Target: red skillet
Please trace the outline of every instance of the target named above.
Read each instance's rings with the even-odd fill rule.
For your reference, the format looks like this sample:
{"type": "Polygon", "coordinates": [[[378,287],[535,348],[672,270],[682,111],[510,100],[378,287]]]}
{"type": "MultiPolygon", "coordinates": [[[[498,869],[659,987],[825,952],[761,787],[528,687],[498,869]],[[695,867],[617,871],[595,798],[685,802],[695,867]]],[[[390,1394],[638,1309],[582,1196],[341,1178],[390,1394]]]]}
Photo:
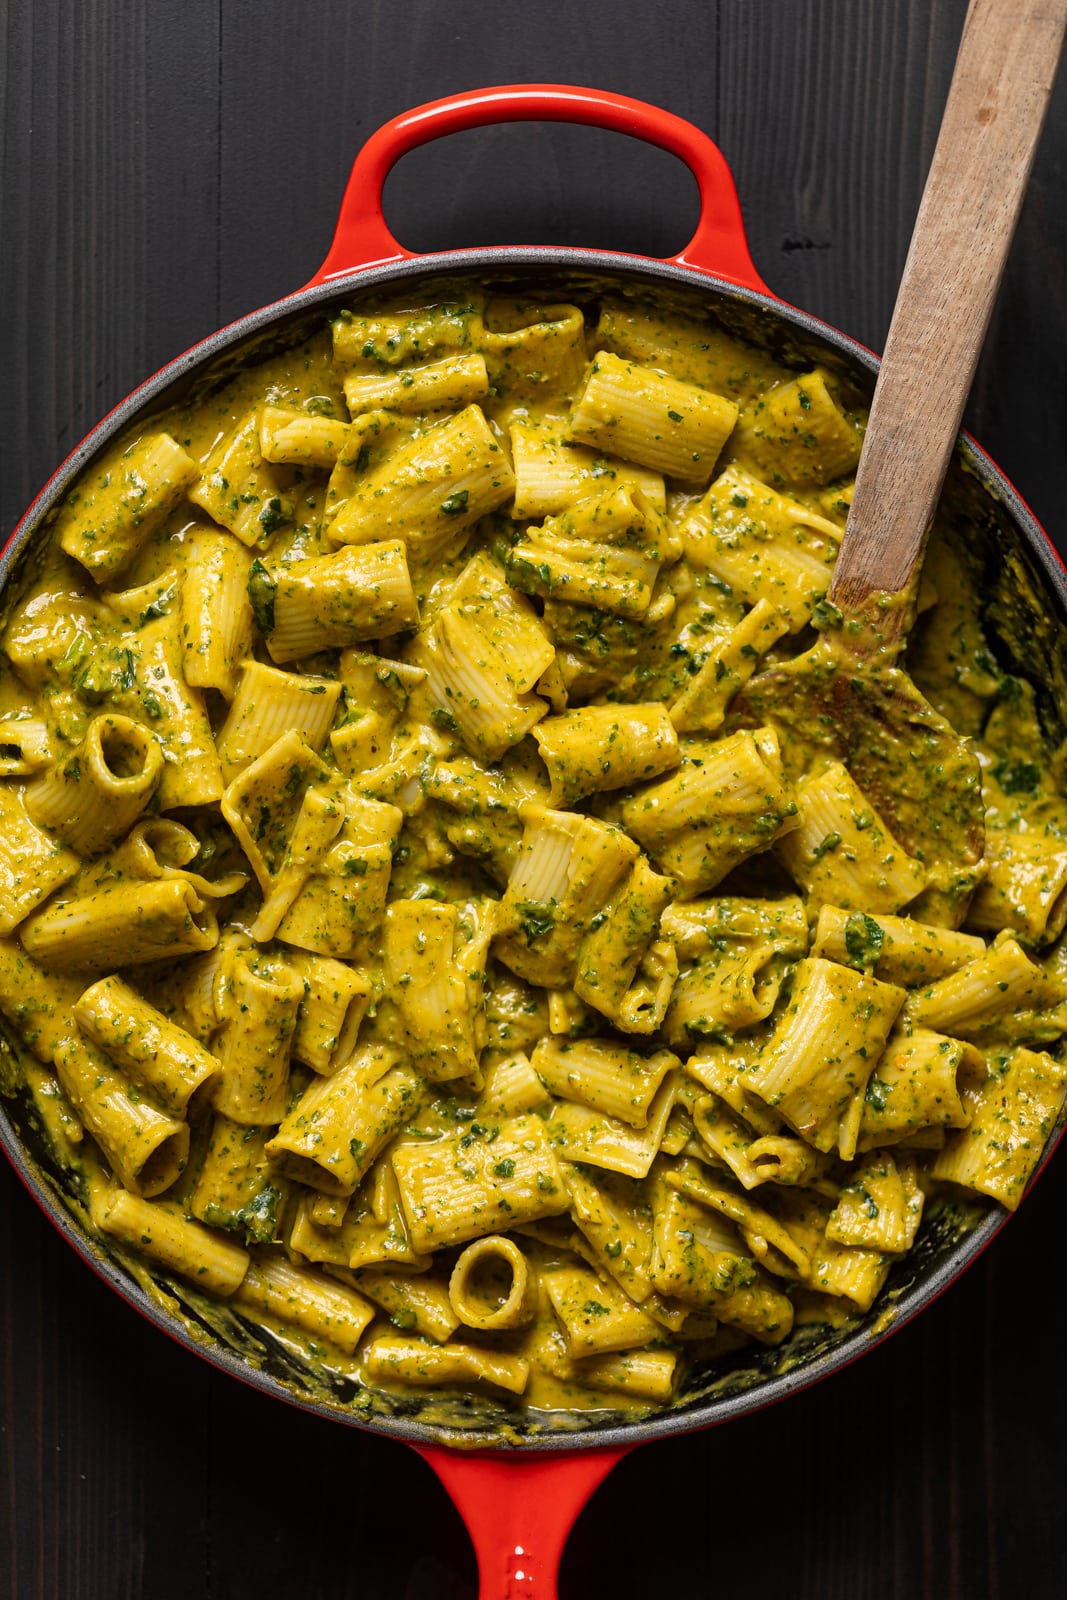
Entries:
{"type": "MultiPolygon", "coordinates": [[[[80,469],[137,416],[155,411],[186,393],[208,365],[232,364],[234,347],[254,345],[312,312],[318,320],[359,293],[394,291],[441,273],[551,280],[557,287],[596,275],[620,282],[643,283],[715,308],[737,331],[771,345],[787,344],[795,359],[831,361],[868,389],[876,360],[853,341],[775,299],[752,264],[732,176],[719,149],[697,128],[662,110],[606,91],[539,85],[478,90],[422,106],[386,124],[367,142],[353,166],[332,245],[321,269],[302,291],[221,331],[179,358],[118,406],[66,461],[24,517],[0,559],[2,583],[25,544],[80,469]],[[496,122],[525,120],[581,122],[642,138],[685,160],[700,186],[701,215],[696,232],[684,250],[666,262],[602,252],[516,246],[416,257],[393,239],[382,215],[381,194],[388,173],[401,156],[433,138],[496,122]]],[[[473,1416],[467,1436],[405,1414],[370,1416],[350,1406],[297,1397],[297,1402],[328,1417],[406,1440],[431,1464],[461,1512],[477,1549],[483,1600],[554,1600],[559,1556],[578,1511],[617,1461],[638,1443],[727,1420],[786,1396],[845,1365],[929,1303],[978,1255],[1007,1219],[999,1210],[967,1215],[951,1208],[929,1226],[922,1243],[891,1280],[891,1304],[884,1298],[859,1325],[791,1347],[788,1371],[776,1370],[774,1353],[764,1352],[720,1376],[700,1374],[675,1408],[649,1421],[608,1420],[567,1436],[527,1434],[519,1450],[473,1416]],[[463,1436],[482,1450],[452,1448],[463,1436]]],[[[105,1256],[56,1197],[56,1183],[45,1178],[50,1162],[18,1103],[0,1109],[0,1142],[39,1205],[89,1264],[151,1321],[230,1374],[292,1403],[292,1383],[251,1367],[235,1351],[218,1344],[207,1349],[105,1256]]],[[[1067,581],[1052,546],[1010,485],[969,440],[960,454],[972,471],[970,488],[958,483],[952,491],[966,514],[976,492],[993,536],[1016,549],[1046,604],[1037,621],[1031,671],[1037,679],[1067,615],[1067,581]]]]}

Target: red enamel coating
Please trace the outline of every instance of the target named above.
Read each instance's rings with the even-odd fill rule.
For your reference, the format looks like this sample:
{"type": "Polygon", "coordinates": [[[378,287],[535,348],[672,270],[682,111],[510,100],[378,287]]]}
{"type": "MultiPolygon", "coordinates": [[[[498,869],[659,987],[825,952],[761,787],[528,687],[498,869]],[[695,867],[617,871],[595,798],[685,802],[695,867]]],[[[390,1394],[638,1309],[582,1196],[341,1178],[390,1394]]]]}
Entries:
{"type": "Polygon", "coordinates": [[[564,1543],[581,1509],[618,1461],[627,1453],[626,1449],[590,1451],[575,1455],[512,1459],[419,1447],[418,1451],[437,1474],[464,1521],[477,1553],[479,1573],[479,1600],[558,1600],[557,1577],[564,1543]]]}
{"type": "Polygon", "coordinates": [[[638,138],[671,152],[687,164],[697,181],[702,209],[692,241],[670,261],[772,296],[756,269],[749,252],[738,196],[729,166],[717,145],[694,125],[661,108],[604,90],[558,85],[515,85],[479,89],[424,104],[387,122],[371,136],[356,157],[343,198],[335,234],[326,259],[307,288],[370,266],[413,258],[390,233],[382,212],[382,191],[391,168],[403,155],[436,138],[481,126],[518,121],[557,121],[590,125],[638,138]]]}

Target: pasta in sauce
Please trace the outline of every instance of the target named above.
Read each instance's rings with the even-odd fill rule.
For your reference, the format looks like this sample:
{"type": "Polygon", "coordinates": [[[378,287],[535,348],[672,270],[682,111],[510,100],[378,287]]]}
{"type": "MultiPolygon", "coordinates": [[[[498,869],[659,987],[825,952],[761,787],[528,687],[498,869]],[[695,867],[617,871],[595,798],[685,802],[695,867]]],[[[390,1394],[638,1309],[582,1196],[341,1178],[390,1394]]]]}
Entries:
{"type": "Polygon", "coordinates": [[[373,1389],[492,1392],[534,1412],[665,1405],[691,1360],[715,1364],[749,1341],[778,1346],[797,1324],[867,1312],[944,1185],[1016,1206],[1067,1093],[1057,1045],[1067,1024],[1067,811],[1042,748],[1030,686],[998,666],[983,634],[966,553],[935,540],[909,663],[920,689],[978,753],[987,813],[985,856],[946,893],[938,863],[896,833],[852,773],[792,712],[753,717],[746,686],[835,624],[826,598],[862,439],[863,416],[829,371],[791,372],[716,326],[618,295],[581,306],[483,294],[345,312],[303,346],[261,361],[207,399],[161,416],[82,476],[24,567],[4,623],[0,713],[0,1005],[59,1160],[79,1171],[95,1230],[373,1389]]]}

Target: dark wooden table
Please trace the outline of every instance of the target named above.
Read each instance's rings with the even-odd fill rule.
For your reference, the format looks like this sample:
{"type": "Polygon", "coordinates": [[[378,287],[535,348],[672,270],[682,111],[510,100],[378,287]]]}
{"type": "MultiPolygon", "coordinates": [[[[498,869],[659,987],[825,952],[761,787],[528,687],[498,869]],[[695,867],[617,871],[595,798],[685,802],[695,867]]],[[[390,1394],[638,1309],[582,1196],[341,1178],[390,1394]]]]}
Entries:
{"type": "MultiPolygon", "coordinates": [[[[6,0],[0,7],[0,525],[6,533],[41,482],[102,413],[147,374],[213,328],[304,283],[323,255],[350,158],[382,120],[421,101],[477,84],[544,80],[597,84],[665,104],[717,137],[736,171],[756,262],[777,292],[880,348],[966,10],[964,0],[503,0],[257,0],[6,0]]],[[[627,1459],[591,1502],[564,1557],[562,1600],[694,1593],[722,1600],[788,1594],[799,1600],[1061,1600],[1067,1593],[1061,1247],[1067,1232],[1067,1155],[1061,1157],[978,1267],[914,1325],[824,1387],[721,1430],[649,1447],[627,1459]]],[[[428,1469],[404,1448],[292,1411],[222,1377],[142,1323],[61,1244],[4,1165],[0,1181],[0,1600],[227,1600],[456,1599],[473,1594],[473,1562],[460,1524],[428,1469]]],[[[393,231],[413,248],[522,241],[592,244],[664,255],[682,246],[695,219],[695,188],[673,159],[588,130],[512,128],[468,135],[403,162],[386,194],[393,231]]],[[[971,425],[1064,547],[1067,430],[1067,83],[1060,83],[972,405],[971,425]]]]}

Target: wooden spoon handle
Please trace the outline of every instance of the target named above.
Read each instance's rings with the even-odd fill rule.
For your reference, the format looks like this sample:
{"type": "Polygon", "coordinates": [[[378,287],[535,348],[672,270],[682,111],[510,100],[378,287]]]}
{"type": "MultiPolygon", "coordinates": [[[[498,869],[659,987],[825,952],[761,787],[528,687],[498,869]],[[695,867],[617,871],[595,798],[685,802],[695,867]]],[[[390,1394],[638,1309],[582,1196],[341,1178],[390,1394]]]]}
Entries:
{"type": "Polygon", "coordinates": [[[870,594],[903,592],[918,566],[956,437],[1020,210],[1064,39],[1067,0],[971,0],[936,149],[920,206],[875,392],[846,530],[830,596],[843,609],[857,609],[870,594]]]}

